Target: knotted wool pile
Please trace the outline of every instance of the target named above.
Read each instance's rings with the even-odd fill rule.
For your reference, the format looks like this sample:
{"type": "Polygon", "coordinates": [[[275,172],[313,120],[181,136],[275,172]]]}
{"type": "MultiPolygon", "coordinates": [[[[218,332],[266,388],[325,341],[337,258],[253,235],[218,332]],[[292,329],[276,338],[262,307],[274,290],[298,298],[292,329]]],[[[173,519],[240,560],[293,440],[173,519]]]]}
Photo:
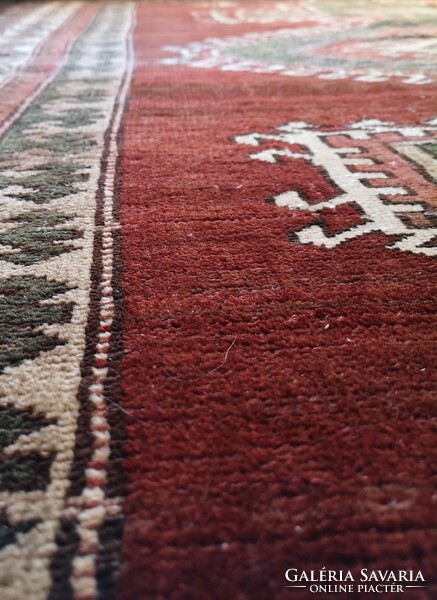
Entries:
{"type": "Polygon", "coordinates": [[[0,596],[2,600],[306,600],[314,597],[422,600],[436,598],[435,424],[437,123],[435,95],[436,1],[267,0],[258,2],[17,2],[0,6],[0,596]],[[358,591],[364,573],[374,588],[358,591]]]}

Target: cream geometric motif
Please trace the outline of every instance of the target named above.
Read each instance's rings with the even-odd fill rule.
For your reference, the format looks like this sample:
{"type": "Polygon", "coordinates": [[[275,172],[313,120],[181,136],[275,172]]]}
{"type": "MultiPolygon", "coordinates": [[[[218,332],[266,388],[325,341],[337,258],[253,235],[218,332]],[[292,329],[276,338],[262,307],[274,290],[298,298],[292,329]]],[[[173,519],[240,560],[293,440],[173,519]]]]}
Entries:
{"type": "Polygon", "coordinates": [[[410,227],[403,217],[411,213],[422,213],[425,217],[430,215],[429,208],[419,196],[415,202],[390,202],[389,197],[411,194],[400,179],[395,185],[372,186],[365,183],[374,180],[387,179],[387,174],[378,170],[378,166],[372,158],[362,156],[360,141],[378,139],[378,134],[396,134],[396,138],[402,140],[384,145],[393,152],[396,146],[400,153],[404,150],[411,162],[416,157],[417,166],[429,176],[436,172],[437,162],[431,155],[419,149],[431,143],[437,129],[437,118],[418,126],[398,126],[392,123],[373,119],[356,122],[342,130],[321,129],[304,122],[291,122],[277,128],[277,133],[269,134],[253,133],[236,137],[235,141],[239,144],[264,147],[260,151],[250,154],[250,158],[270,163],[282,162],[283,157],[304,160],[328,175],[341,192],[336,197],[323,201],[310,203],[296,190],[287,190],[273,198],[276,206],[319,214],[326,209],[334,209],[341,205],[358,206],[362,218],[360,224],[333,235],[327,235],[319,225],[306,226],[295,234],[301,243],[333,248],[346,241],[373,232],[381,232],[390,236],[397,236],[398,240],[386,247],[432,256],[437,255],[437,247],[429,244],[437,235],[437,227],[410,227]],[[348,138],[350,143],[336,147],[329,140],[348,138]],[[281,142],[281,149],[268,146],[268,142],[281,142]],[[357,170],[372,166],[374,170],[357,170]]]}
{"type": "Polygon", "coordinates": [[[325,80],[342,80],[349,79],[368,83],[392,80],[415,86],[432,84],[435,80],[435,58],[437,47],[434,24],[423,21],[420,26],[406,21],[395,28],[389,26],[383,21],[372,25],[348,19],[319,19],[316,25],[297,24],[293,27],[283,27],[269,31],[251,31],[238,35],[205,38],[181,46],[177,45],[166,46],[161,49],[172,54],[168,57],[160,59],[161,64],[172,65],[186,65],[193,68],[214,69],[229,72],[248,72],[260,74],[272,74],[285,77],[315,77],[325,80]]]}

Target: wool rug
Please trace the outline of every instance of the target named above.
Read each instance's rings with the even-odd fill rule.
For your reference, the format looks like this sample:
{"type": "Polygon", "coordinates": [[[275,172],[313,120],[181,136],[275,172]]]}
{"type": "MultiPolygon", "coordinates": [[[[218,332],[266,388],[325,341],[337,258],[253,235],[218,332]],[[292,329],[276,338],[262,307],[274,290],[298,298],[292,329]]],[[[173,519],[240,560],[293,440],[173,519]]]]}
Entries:
{"type": "Polygon", "coordinates": [[[437,597],[435,478],[437,160],[435,74],[437,7],[435,0],[357,0],[90,2],[79,1],[9,2],[0,8],[0,592],[1,600],[306,600],[313,597],[425,600],[437,597]]]}

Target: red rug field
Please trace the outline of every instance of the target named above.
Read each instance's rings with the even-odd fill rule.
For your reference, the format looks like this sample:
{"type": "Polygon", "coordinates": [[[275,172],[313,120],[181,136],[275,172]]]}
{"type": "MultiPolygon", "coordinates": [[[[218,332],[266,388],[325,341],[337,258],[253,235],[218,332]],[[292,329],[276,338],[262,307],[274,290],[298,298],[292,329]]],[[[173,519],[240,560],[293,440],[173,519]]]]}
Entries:
{"type": "Polygon", "coordinates": [[[287,600],[332,599],[430,600],[437,597],[436,417],[437,167],[436,53],[437,5],[435,1],[266,0],[183,2],[8,2],[0,8],[0,600],[287,600]]]}

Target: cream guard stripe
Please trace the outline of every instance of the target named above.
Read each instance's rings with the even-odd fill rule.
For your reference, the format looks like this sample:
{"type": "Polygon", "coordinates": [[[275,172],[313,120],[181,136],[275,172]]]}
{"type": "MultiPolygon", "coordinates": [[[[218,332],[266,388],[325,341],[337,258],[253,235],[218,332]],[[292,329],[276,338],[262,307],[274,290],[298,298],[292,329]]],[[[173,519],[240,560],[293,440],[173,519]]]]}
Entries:
{"type": "MultiPolygon", "coordinates": [[[[68,57],[43,86],[37,103],[28,102],[8,124],[10,129],[0,142],[0,302],[11,314],[6,338],[19,345],[0,347],[0,409],[22,418],[31,417],[31,424],[0,451],[3,465],[12,465],[0,491],[0,519],[10,529],[12,540],[0,550],[0,598],[6,600],[29,597],[33,600],[47,600],[52,585],[51,562],[56,550],[56,538],[65,509],[66,495],[70,486],[79,411],[77,395],[81,380],[80,364],[84,356],[86,327],[90,308],[91,277],[95,231],[96,198],[106,137],[118,97],[120,104],[113,126],[118,128],[128,84],[126,39],[132,24],[133,4],[123,2],[107,4],[84,33],[75,42],[68,57]],[[23,243],[22,228],[37,241],[42,231],[53,237],[29,250],[23,243]],[[15,463],[27,470],[25,480],[14,481],[15,463]]],[[[105,194],[110,193],[114,175],[109,164],[105,194]]],[[[103,256],[112,250],[104,240],[103,256]]],[[[103,295],[108,293],[106,279],[102,280],[103,295]]],[[[98,312],[104,318],[104,301],[98,312]]],[[[112,276],[106,265],[105,276],[112,276]]],[[[105,219],[106,229],[113,224],[105,219]]]]}
{"type": "Polygon", "coordinates": [[[107,469],[110,452],[110,429],[107,417],[107,406],[104,394],[106,378],[108,374],[108,362],[114,313],[115,309],[112,284],[113,274],[113,232],[119,225],[114,218],[114,195],[116,183],[116,167],[119,154],[117,139],[133,74],[134,56],[132,34],[136,18],[133,13],[126,46],[126,71],[116,103],[114,118],[109,131],[109,140],[108,157],[105,167],[103,185],[103,219],[101,256],[102,266],[100,286],[101,292],[97,341],[92,370],[92,383],[89,388],[89,401],[92,407],[91,430],[94,439],[92,456],[86,470],[86,486],[82,494],[82,500],[89,503],[89,508],[85,508],[79,515],[79,524],[78,531],[80,538],[79,552],[73,561],[72,585],[76,600],[89,600],[97,597],[96,567],[96,558],[99,548],[99,529],[103,524],[108,512],[108,502],[105,498],[105,486],[107,479],[107,469]]]}

